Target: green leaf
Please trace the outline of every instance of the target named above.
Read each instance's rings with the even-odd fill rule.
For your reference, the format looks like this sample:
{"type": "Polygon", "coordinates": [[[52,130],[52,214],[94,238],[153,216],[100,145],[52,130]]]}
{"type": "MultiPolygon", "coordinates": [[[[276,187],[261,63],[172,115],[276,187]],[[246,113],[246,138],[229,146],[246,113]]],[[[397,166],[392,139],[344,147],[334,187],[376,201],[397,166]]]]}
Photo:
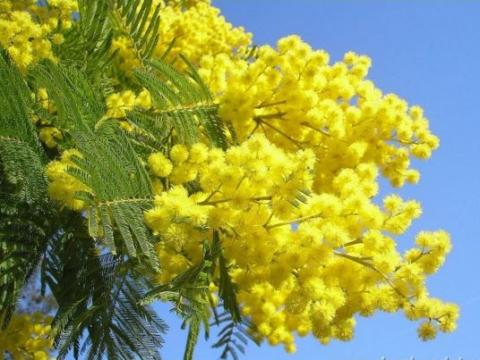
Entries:
{"type": "Polygon", "coordinates": [[[227,359],[232,358],[236,360],[240,359],[239,354],[245,354],[245,348],[250,341],[258,345],[260,344],[259,340],[255,338],[255,337],[250,330],[252,328],[252,324],[246,319],[235,320],[227,310],[226,312],[218,316],[212,325],[223,326],[222,327],[218,334],[218,339],[211,347],[221,349],[220,359],[227,359]]]}
{"type": "Polygon", "coordinates": [[[214,247],[218,248],[219,281],[219,296],[222,300],[223,306],[227,312],[231,314],[233,320],[237,322],[241,321],[241,316],[239,306],[236,297],[236,286],[232,281],[229,274],[227,265],[221,248],[220,239],[218,232],[214,230],[213,237],[213,241],[214,247]]]}
{"type": "Polygon", "coordinates": [[[86,234],[78,233],[80,217],[76,220],[70,219],[70,224],[59,239],[50,243],[42,273],[44,280],[52,291],[58,303],[58,309],[53,322],[55,345],[59,352],[58,359],[64,359],[72,349],[76,358],[95,359],[129,359],[138,358],[150,360],[160,359],[159,349],[163,343],[162,335],[166,330],[166,326],[149,307],[140,305],[139,301],[144,295],[144,290],[150,286],[142,274],[135,271],[135,264],[110,254],[96,255],[93,241],[86,234]]]}
{"type": "Polygon", "coordinates": [[[190,321],[190,323],[189,330],[183,359],[186,360],[192,360],[193,358],[194,350],[197,343],[200,330],[200,325],[201,323],[199,318],[195,317],[190,321]]]}
{"type": "Polygon", "coordinates": [[[117,128],[113,127],[108,129],[103,127],[104,134],[89,135],[80,133],[74,133],[73,137],[78,149],[82,153],[82,157],[74,160],[85,176],[74,169],[69,170],[71,174],[79,179],[90,189],[92,194],[90,198],[86,198],[89,223],[89,230],[92,237],[103,240],[114,252],[132,257],[146,257],[151,264],[155,264],[156,260],[152,245],[153,239],[143,220],[143,212],[151,207],[152,197],[150,180],[145,168],[123,132],[117,128]]]}
{"type": "Polygon", "coordinates": [[[114,16],[114,29],[119,33],[127,36],[132,40],[136,54],[142,60],[148,59],[152,54],[155,48],[159,38],[160,10],[161,4],[156,5],[150,0],[113,0],[109,2],[110,7],[110,11],[114,16]]]}
{"type": "Polygon", "coordinates": [[[15,66],[11,63],[2,50],[0,56],[0,327],[6,327],[15,308],[23,287],[37,265],[46,243],[47,237],[51,235],[51,217],[55,214],[55,210],[47,198],[47,186],[42,167],[46,161],[46,156],[39,142],[32,120],[32,103],[28,86],[15,66]]]}
{"type": "Polygon", "coordinates": [[[77,23],[65,34],[65,42],[59,46],[57,52],[64,63],[71,65],[81,70],[91,79],[101,78],[112,63],[115,55],[111,50],[111,44],[113,36],[112,26],[108,20],[109,7],[107,1],[103,0],[78,0],[79,10],[77,23]]]}
{"type": "Polygon", "coordinates": [[[0,162],[3,167],[4,174],[6,181],[15,187],[16,196],[20,199],[28,203],[33,203],[46,200],[47,192],[47,183],[44,175],[42,159],[26,142],[14,138],[2,137],[0,134],[0,162]]]}
{"type": "Polygon", "coordinates": [[[190,72],[186,75],[179,72],[170,65],[164,62],[156,60],[148,62],[150,69],[136,70],[135,75],[140,84],[149,90],[152,95],[153,101],[158,110],[154,112],[159,122],[171,124],[174,129],[179,142],[189,144],[198,141],[199,131],[201,128],[215,147],[227,148],[227,143],[223,124],[219,119],[217,113],[218,107],[209,91],[196,72],[193,66],[189,65],[190,72]]]}
{"type": "Polygon", "coordinates": [[[142,304],[150,303],[155,300],[168,301],[173,302],[173,311],[183,318],[182,329],[188,326],[189,330],[184,355],[184,360],[191,360],[200,331],[203,325],[205,333],[205,337],[208,338],[209,334],[211,310],[209,285],[211,277],[214,271],[214,262],[216,258],[215,249],[205,242],[202,261],[180,274],[168,283],[156,286],[146,293],[144,297],[141,301],[142,304]]]}
{"type": "Polygon", "coordinates": [[[79,70],[71,66],[64,66],[56,65],[49,61],[44,61],[35,67],[31,72],[31,76],[38,87],[46,88],[49,96],[53,101],[57,110],[56,116],[51,118],[52,124],[64,132],[70,133],[75,131],[85,133],[93,133],[96,123],[105,114],[105,103],[100,95],[101,91],[90,83],[87,77],[79,70]]]}
{"type": "Polygon", "coordinates": [[[87,207],[88,227],[93,238],[102,240],[116,253],[146,259],[155,267],[156,259],[152,245],[153,239],[143,220],[143,212],[151,206],[152,194],[150,179],[140,158],[124,132],[120,130],[116,124],[108,121],[99,126],[99,120],[103,118],[105,111],[104,101],[85,76],[73,67],[56,66],[48,61],[36,67],[32,75],[39,85],[46,87],[56,106],[58,115],[54,124],[63,130],[71,147],[75,148],[83,155],[72,159],[79,168],[70,168],[66,170],[90,189],[89,193],[78,193],[76,197],[86,202],[87,207]]]}

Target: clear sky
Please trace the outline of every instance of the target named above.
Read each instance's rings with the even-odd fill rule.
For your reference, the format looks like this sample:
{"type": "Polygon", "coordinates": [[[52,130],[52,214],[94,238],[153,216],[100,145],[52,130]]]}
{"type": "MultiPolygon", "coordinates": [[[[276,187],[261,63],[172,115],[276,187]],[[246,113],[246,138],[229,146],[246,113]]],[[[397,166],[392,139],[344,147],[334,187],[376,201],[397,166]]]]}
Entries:
{"type": "MultiPolygon", "coordinates": [[[[314,47],[327,50],[334,60],[340,59],[345,52],[352,50],[372,56],[373,67],[368,77],[386,92],[395,92],[413,104],[422,104],[431,122],[431,128],[441,139],[441,147],[428,162],[418,164],[422,172],[422,181],[417,186],[408,186],[400,192],[407,198],[415,198],[423,202],[424,216],[413,225],[413,231],[444,228],[452,234],[454,248],[444,267],[428,281],[432,295],[457,303],[462,307],[458,330],[453,334],[440,336],[435,340],[425,344],[416,338],[416,324],[405,319],[401,315],[378,314],[371,318],[358,318],[355,339],[348,343],[335,342],[325,347],[311,338],[298,340],[298,352],[294,355],[285,354],[282,347],[272,348],[267,345],[258,348],[253,345],[248,348],[244,359],[341,360],[405,360],[409,359],[424,360],[450,359],[479,360],[480,283],[477,277],[480,260],[480,163],[480,90],[480,1],[430,1],[304,0],[213,0],[229,21],[254,33],[254,42],[274,44],[280,36],[297,33],[314,47]]],[[[162,354],[165,360],[181,360],[186,333],[179,329],[179,324],[160,306],[159,311],[172,325],[162,354]]],[[[218,360],[219,352],[209,348],[209,344],[202,342],[197,349],[195,360],[218,360]]],[[[400,249],[413,244],[412,236],[400,239],[400,249]]]]}

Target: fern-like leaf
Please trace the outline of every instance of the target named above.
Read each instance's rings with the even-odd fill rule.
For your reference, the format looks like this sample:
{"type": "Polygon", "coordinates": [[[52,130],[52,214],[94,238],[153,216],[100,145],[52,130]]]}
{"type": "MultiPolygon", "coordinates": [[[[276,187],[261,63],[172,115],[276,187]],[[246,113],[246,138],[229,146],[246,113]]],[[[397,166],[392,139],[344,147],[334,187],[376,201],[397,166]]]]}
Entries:
{"type": "Polygon", "coordinates": [[[156,60],[148,62],[151,68],[135,71],[136,76],[141,85],[149,90],[157,109],[155,115],[159,122],[170,124],[174,128],[179,141],[183,143],[191,144],[198,140],[199,128],[203,130],[214,146],[225,148],[227,144],[223,123],[219,119],[217,113],[218,107],[209,91],[191,65],[190,72],[186,75],[179,72],[170,65],[164,62],[156,60]]]}
{"type": "Polygon", "coordinates": [[[250,330],[252,326],[247,319],[234,320],[229,312],[225,312],[217,317],[215,322],[211,325],[222,326],[222,327],[218,334],[218,339],[211,347],[221,349],[220,360],[232,358],[235,360],[239,360],[239,354],[245,354],[245,349],[249,342],[252,342],[259,345],[259,341],[252,334],[250,330]]]}
{"type": "Polygon", "coordinates": [[[159,38],[160,10],[160,4],[154,5],[153,0],[113,0],[109,2],[111,14],[113,14],[117,32],[123,35],[127,35],[132,40],[136,54],[141,60],[149,59],[154,50],[159,38]]]}
{"type": "Polygon", "coordinates": [[[38,139],[32,120],[32,104],[29,88],[19,72],[2,50],[0,56],[0,220],[0,326],[6,326],[14,309],[24,284],[37,265],[51,228],[49,221],[55,211],[47,199],[47,187],[43,172],[43,167],[46,157],[38,139]]]}
{"type": "Polygon", "coordinates": [[[42,273],[42,277],[53,293],[59,305],[53,324],[56,345],[59,359],[64,359],[72,349],[75,357],[95,360],[104,358],[124,360],[138,358],[149,360],[161,359],[158,350],[163,344],[162,335],[166,330],[166,326],[149,307],[140,305],[139,301],[144,295],[144,290],[150,286],[147,281],[133,270],[132,264],[110,254],[97,255],[91,238],[86,234],[79,233],[79,224],[82,220],[77,216],[66,221],[70,223],[59,238],[50,243],[42,273]]]}
{"type": "Polygon", "coordinates": [[[72,131],[92,133],[96,123],[102,117],[105,112],[105,105],[103,99],[100,97],[101,91],[90,83],[88,79],[83,72],[71,66],[62,66],[54,64],[49,61],[44,61],[32,70],[31,76],[38,87],[42,87],[46,89],[56,108],[56,116],[50,118],[52,124],[67,134],[72,131]]]}
{"type": "Polygon", "coordinates": [[[107,69],[114,59],[115,55],[111,50],[111,44],[113,36],[112,26],[108,20],[109,8],[106,0],[78,0],[79,10],[76,26],[72,27],[65,35],[65,42],[59,46],[59,53],[64,63],[77,67],[86,73],[89,78],[96,78],[101,77],[105,72],[101,70],[107,69]]]}
{"type": "Polygon", "coordinates": [[[173,303],[173,311],[183,318],[182,329],[188,328],[188,333],[183,360],[192,360],[195,348],[201,328],[204,327],[205,337],[209,336],[210,303],[209,298],[209,289],[208,287],[213,269],[213,255],[212,250],[206,242],[204,245],[204,253],[202,261],[177,276],[169,283],[157,286],[146,293],[140,303],[149,303],[155,300],[168,301],[173,303]]]}
{"type": "Polygon", "coordinates": [[[153,240],[143,221],[143,212],[151,206],[151,184],[145,169],[125,135],[118,128],[110,127],[110,133],[94,136],[78,133],[74,135],[77,146],[83,156],[74,160],[81,170],[70,169],[72,175],[78,178],[91,189],[91,195],[83,198],[87,204],[88,221],[90,233],[94,238],[103,239],[108,246],[119,254],[126,254],[132,257],[145,256],[155,263],[152,245],[153,240]]]}
{"type": "Polygon", "coordinates": [[[104,126],[96,127],[105,112],[104,100],[99,97],[96,90],[84,76],[76,68],[59,66],[46,62],[35,69],[32,76],[42,86],[46,87],[58,110],[54,125],[62,129],[70,145],[80,151],[82,158],[73,158],[78,167],[68,169],[71,175],[77,178],[90,189],[90,193],[80,193],[76,196],[86,203],[90,234],[96,239],[103,239],[113,252],[134,257],[146,256],[153,266],[155,257],[151,244],[152,238],[143,221],[143,213],[151,204],[151,186],[149,177],[135,150],[123,132],[114,124],[107,122],[104,126]]]}

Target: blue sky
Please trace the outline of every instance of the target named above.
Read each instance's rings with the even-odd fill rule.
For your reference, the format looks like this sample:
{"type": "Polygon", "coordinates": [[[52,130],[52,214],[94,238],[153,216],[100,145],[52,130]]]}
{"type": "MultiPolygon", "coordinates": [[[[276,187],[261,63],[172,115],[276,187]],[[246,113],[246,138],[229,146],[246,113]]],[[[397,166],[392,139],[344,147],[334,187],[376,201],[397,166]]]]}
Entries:
{"type": "MultiPolygon", "coordinates": [[[[299,339],[297,354],[287,355],[281,348],[249,346],[244,359],[253,360],[270,358],[300,360],[375,360],[379,359],[398,360],[414,359],[419,360],[453,359],[480,360],[477,331],[480,318],[480,282],[475,278],[477,265],[480,261],[480,184],[479,180],[480,134],[479,102],[480,66],[480,1],[374,1],[352,0],[348,1],[280,0],[271,1],[239,0],[214,0],[214,4],[221,8],[227,19],[235,25],[242,25],[255,34],[254,42],[274,44],[279,37],[296,33],[315,47],[327,50],[334,60],[340,59],[345,52],[351,50],[371,56],[374,64],[369,76],[384,92],[395,92],[414,104],[422,105],[431,121],[431,128],[441,139],[441,146],[429,162],[417,164],[422,171],[422,180],[417,186],[407,186],[401,193],[404,197],[420,199],[423,203],[424,215],[416,222],[410,235],[419,230],[444,228],[452,234],[454,248],[444,267],[428,281],[432,295],[457,303],[462,307],[458,330],[453,334],[439,336],[435,341],[424,343],[416,338],[416,325],[399,315],[379,314],[367,319],[359,318],[354,340],[348,343],[336,342],[324,347],[312,338],[299,339]]],[[[180,330],[178,321],[167,313],[166,307],[159,307],[159,312],[172,324],[163,353],[165,360],[181,360],[186,333],[180,330]]],[[[213,360],[218,358],[218,352],[210,349],[208,343],[200,342],[195,358],[201,360],[213,360]]],[[[411,236],[400,238],[400,249],[409,246],[413,241],[411,236]]]]}

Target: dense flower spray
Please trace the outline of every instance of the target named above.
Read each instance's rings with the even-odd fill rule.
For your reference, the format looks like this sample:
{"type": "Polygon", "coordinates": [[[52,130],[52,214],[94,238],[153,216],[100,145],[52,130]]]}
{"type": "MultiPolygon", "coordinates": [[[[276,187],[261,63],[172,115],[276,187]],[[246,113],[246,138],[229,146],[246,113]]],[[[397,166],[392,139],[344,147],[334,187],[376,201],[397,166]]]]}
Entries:
{"type": "MultiPolygon", "coordinates": [[[[159,284],[168,282],[200,261],[205,241],[218,236],[223,247],[230,275],[238,291],[237,298],[243,315],[252,321],[254,335],[274,345],[283,344],[288,352],[295,352],[295,336],[313,335],[323,344],[333,339],[350,340],[353,336],[356,315],[369,316],[378,311],[393,312],[402,311],[409,320],[419,320],[418,335],[425,340],[433,339],[438,331],[449,332],[455,330],[458,307],[430,296],[425,284],[426,277],[436,272],[451,249],[449,234],[442,230],[418,232],[413,247],[402,253],[397,249],[395,237],[405,233],[422,212],[420,203],[394,194],[379,199],[379,176],[386,177],[395,188],[417,183],[421,174],[411,167],[411,158],[428,159],[440,140],[430,132],[428,120],[419,106],[412,106],[395,94],[385,94],[366,78],[372,61],[367,57],[350,52],[340,61],[332,63],[327,52],[313,49],[296,34],[280,39],[275,46],[252,46],[250,34],[229,24],[208,1],[170,2],[153,1],[161,8],[160,37],[153,56],[169,61],[181,72],[188,66],[177,58],[181,54],[188,58],[214,96],[220,119],[227,124],[229,147],[223,150],[215,147],[204,137],[194,144],[171,144],[160,151],[154,150],[142,161],[149,174],[154,195],[153,207],[145,211],[143,219],[158,241],[155,248],[161,268],[150,276],[159,284]]],[[[52,1],[54,12],[42,14],[43,9],[31,3],[20,6],[8,1],[0,7],[0,27],[20,28],[27,23],[27,30],[0,39],[20,68],[25,69],[40,58],[56,59],[49,46],[62,40],[55,28],[72,26],[69,16],[76,8],[73,1],[52,1]],[[34,22],[30,14],[38,12],[43,23],[34,22]]],[[[83,156],[78,150],[68,149],[46,167],[51,197],[72,210],[85,211],[85,204],[76,194],[93,192],[68,170],[77,167],[75,159],[83,156]]],[[[106,120],[117,122],[128,133],[142,132],[127,120],[127,114],[135,109],[161,112],[148,90],[119,85],[106,98],[106,120]]],[[[118,68],[127,79],[142,63],[128,37],[118,36],[111,42],[118,68]]],[[[40,138],[48,148],[53,148],[63,139],[60,131],[48,126],[39,126],[40,138]]],[[[55,111],[45,92],[39,95],[47,110],[55,111]]],[[[219,279],[214,277],[210,291],[216,292],[219,279]]]]}
{"type": "Polygon", "coordinates": [[[37,312],[32,314],[18,314],[14,316],[7,328],[0,333],[0,359],[4,359],[4,352],[6,352],[16,360],[30,359],[37,360],[46,360],[51,359],[49,355],[52,344],[50,337],[51,328],[50,325],[51,318],[37,312]]]}

